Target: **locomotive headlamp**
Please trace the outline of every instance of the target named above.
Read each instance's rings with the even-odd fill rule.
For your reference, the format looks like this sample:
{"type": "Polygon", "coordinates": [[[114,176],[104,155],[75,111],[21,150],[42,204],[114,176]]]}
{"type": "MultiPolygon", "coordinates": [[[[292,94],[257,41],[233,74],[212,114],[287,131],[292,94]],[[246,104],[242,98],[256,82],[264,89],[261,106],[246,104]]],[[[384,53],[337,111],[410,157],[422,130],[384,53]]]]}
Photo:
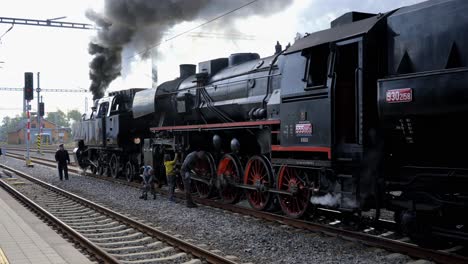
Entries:
{"type": "Polygon", "coordinates": [[[140,144],[141,141],[140,138],[134,138],[134,144],[140,144]]]}

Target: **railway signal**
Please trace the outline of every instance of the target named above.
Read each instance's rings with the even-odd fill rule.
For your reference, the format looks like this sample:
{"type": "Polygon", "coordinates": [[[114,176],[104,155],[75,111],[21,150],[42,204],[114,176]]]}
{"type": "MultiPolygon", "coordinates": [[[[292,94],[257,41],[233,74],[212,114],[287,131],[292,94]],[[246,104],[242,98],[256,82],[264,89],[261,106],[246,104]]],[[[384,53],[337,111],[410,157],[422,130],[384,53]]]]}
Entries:
{"type": "Polygon", "coordinates": [[[45,107],[44,102],[40,102],[39,105],[39,116],[42,117],[44,116],[45,112],[45,107]]]}
{"type": "Polygon", "coordinates": [[[27,121],[27,149],[26,166],[31,167],[32,167],[29,150],[30,136],[30,101],[33,100],[34,96],[34,92],[33,83],[34,83],[33,78],[34,77],[32,72],[25,72],[24,75],[24,99],[26,103],[27,109],[26,107],[27,121]]]}
{"type": "Polygon", "coordinates": [[[33,100],[34,96],[33,79],[33,73],[31,72],[25,72],[24,77],[25,82],[24,89],[24,99],[29,101],[33,100]]]}

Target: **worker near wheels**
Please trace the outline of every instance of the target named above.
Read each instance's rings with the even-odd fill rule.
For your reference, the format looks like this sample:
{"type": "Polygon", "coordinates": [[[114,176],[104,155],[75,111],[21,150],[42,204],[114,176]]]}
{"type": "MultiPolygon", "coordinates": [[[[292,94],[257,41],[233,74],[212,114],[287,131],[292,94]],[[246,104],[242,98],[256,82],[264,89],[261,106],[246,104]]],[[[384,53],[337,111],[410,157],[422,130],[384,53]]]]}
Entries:
{"type": "Polygon", "coordinates": [[[176,175],[175,168],[174,168],[178,158],[178,153],[176,153],[174,158],[172,161],[170,154],[165,154],[164,157],[164,163],[167,180],[169,189],[169,201],[174,202],[175,202],[174,194],[175,188],[176,175]]]}
{"type": "Polygon", "coordinates": [[[186,201],[186,206],[190,208],[197,207],[197,206],[193,201],[191,193],[191,178],[192,174],[195,174],[195,167],[197,162],[201,160],[205,154],[203,151],[194,151],[189,154],[188,154],[183,163],[181,167],[181,175],[183,182],[185,191],[186,201]]]}
{"type": "Polygon", "coordinates": [[[153,199],[156,199],[156,193],[154,185],[154,170],[151,166],[147,165],[143,167],[143,172],[141,176],[143,180],[142,183],[142,195],[138,198],[142,199],[147,200],[148,191],[151,191],[152,196],[153,194],[153,199]]]}
{"type": "Polygon", "coordinates": [[[58,167],[59,177],[61,181],[63,180],[63,176],[65,176],[65,180],[68,180],[68,169],[67,165],[70,164],[70,160],[69,156],[68,151],[64,149],[64,145],[60,143],[59,148],[55,154],[55,159],[58,165],[58,167]]]}

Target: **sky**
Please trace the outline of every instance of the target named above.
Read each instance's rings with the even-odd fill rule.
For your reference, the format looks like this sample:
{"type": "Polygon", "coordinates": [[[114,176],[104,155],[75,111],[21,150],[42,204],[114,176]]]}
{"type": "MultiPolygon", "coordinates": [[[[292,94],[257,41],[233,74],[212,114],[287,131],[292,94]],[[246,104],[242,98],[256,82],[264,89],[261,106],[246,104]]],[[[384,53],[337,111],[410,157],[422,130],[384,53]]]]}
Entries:
{"type": "MultiPolygon", "coordinates": [[[[203,37],[198,37],[188,34],[166,41],[171,37],[201,24],[206,21],[191,21],[176,25],[167,32],[161,44],[154,48],[159,54],[156,61],[159,83],[177,78],[179,71],[179,64],[197,64],[201,61],[228,56],[233,53],[244,52],[257,52],[262,58],[274,54],[276,40],[284,46],[293,42],[297,34],[310,33],[328,28],[332,20],[346,12],[353,11],[381,13],[403,6],[421,2],[421,0],[294,0],[293,4],[278,13],[264,16],[242,16],[242,9],[230,15],[236,17],[233,24],[239,37],[234,39],[226,36],[231,33],[222,29],[222,18],[218,23],[208,24],[194,31],[203,33],[203,37]]],[[[34,84],[37,88],[36,72],[40,72],[40,87],[52,89],[88,89],[90,84],[89,75],[89,63],[92,58],[88,53],[88,43],[96,33],[92,30],[67,29],[16,25],[0,39],[0,87],[22,88],[24,84],[24,72],[35,72],[34,84]]],[[[93,23],[85,17],[86,10],[90,8],[99,11],[103,8],[103,0],[14,0],[0,0],[0,17],[8,17],[38,19],[49,19],[66,16],[62,21],[86,23],[93,23]]],[[[138,57],[129,58],[124,55],[124,65],[121,76],[111,83],[107,91],[119,90],[137,87],[149,89],[152,85],[151,70],[152,60],[143,60],[138,57]]],[[[89,108],[92,104],[92,93],[72,93],[42,92],[46,112],[52,112],[59,109],[65,112],[74,109],[84,113],[86,102],[89,108]]],[[[14,117],[22,112],[22,92],[0,91],[0,121],[6,116],[14,117]]],[[[10,24],[0,24],[0,36],[10,28],[10,24]]],[[[32,106],[32,111],[36,111],[36,93],[32,106]]]]}

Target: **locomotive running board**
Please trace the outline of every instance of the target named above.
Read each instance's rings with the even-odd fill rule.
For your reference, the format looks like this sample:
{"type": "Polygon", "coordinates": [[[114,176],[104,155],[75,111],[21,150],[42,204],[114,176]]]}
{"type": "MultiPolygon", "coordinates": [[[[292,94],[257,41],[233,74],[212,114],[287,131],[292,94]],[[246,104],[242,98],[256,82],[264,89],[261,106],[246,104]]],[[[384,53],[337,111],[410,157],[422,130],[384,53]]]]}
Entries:
{"type": "Polygon", "coordinates": [[[281,120],[265,120],[263,121],[251,121],[243,122],[221,123],[210,124],[198,125],[193,125],[175,126],[153,127],[149,130],[153,132],[164,131],[197,131],[208,130],[231,129],[253,128],[257,127],[261,129],[263,126],[274,125],[279,125],[281,120]]]}

